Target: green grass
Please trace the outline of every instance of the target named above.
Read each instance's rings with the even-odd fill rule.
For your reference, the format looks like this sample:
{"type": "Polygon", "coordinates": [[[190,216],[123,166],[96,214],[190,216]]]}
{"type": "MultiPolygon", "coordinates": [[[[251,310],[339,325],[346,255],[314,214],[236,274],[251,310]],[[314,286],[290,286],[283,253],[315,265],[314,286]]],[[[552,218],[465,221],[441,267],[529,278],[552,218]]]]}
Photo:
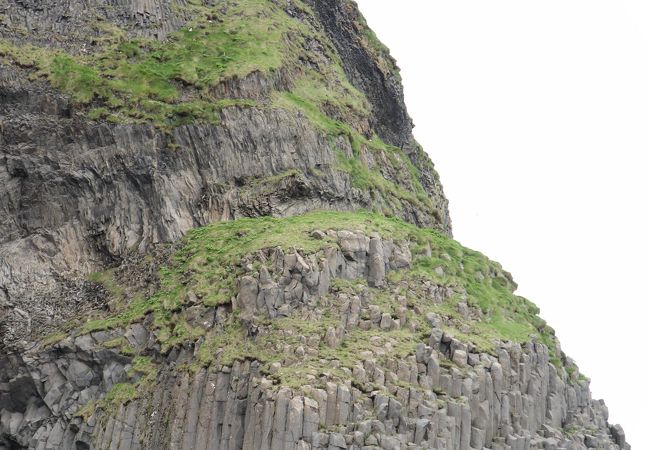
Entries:
{"type": "MultiPolygon", "coordinates": [[[[57,88],[70,95],[78,104],[91,106],[88,114],[92,119],[116,122],[150,122],[162,128],[197,122],[214,123],[219,121],[221,108],[236,105],[249,107],[258,103],[246,98],[222,99],[212,89],[225,79],[242,78],[254,72],[260,72],[266,76],[281,69],[303,73],[296,83],[295,92],[317,105],[337,108],[341,116],[356,120],[369,114],[369,104],[360,92],[351,86],[342,69],[338,55],[326,36],[305,22],[286,13],[282,6],[267,0],[252,0],[224,1],[212,6],[193,0],[182,7],[194,17],[185,27],[169,35],[165,41],[143,38],[127,40],[125,32],[110,24],[98,23],[107,30],[97,30],[102,38],[95,53],[84,55],[71,55],[61,50],[45,49],[27,45],[18,47],[5,40],[0,40],[0,56],[20,66],[34,69],[34,75],[45,77],[57,88]],[[309,42],[320,41],[325,57],[315,55],[309,50],[309,42]],[[319,68],[304,70],[304,61],[310,61],[319,68]]],[[[298,0],[292,4],[306,16],[314,15],[305,4],[298,0]]]]}
{"type": "Polygon", "coordinates": [[[70,320],[59,325],[57,330],[47,335],[40,340],[39,344],[40,348],[45,348],[57,344],[65,339],[70,336],[71,332],[79,325],[77,319],[73,319],[75,320],[70,320]]]}
{"type": "Polygon", "coordinates": [[[55,344],[62,341],[63,340],[68,337],[68,333],[63,331],[58,331],[48,335],[41,341],[40,345],[43,347],[47,347],[55,344]]]}
{"type": "Polygon", "coordinates": [[[75,414],[76,417],[81,417],[88,420],[98,408],[104,411],[116,411],[119,407],[146,395],[155,384],[158,373],[158,367],[150,358],[143,356],[135,356],[132,361],[132,367],[128,375],[133,380],[114,384],[104,396],[104,397],[96,401],[91,401],[78,410],[75,414]]]}
{"type": "MultiPolygon", "coordinates": [[[[230,17],[222,22],[201,20],[172,34],[167,41],[143,40],[124,41],[110,47],[101,53],[84,58],[63,54],[51,55],[51,62],[42,60],[38,63],[54,86],[68,93],[80,104],[87,104],[94,101],[104,103],[105,115],[110,118],[113,114],[126,118],[147,120],[162,124],[179,125],[196,121],[215,122],[219,121],[219,112],[223,107],[238,104],[249,106],[255,103],[246,99],[228,99],[222,104],[209,91],[223,79],[236,76],[243,77],[254,70],[269,71],[277,69],[282,65],[282,37],[288,30],[277,23],[280,13],[267,2],[249,0],[230,7],[227,14],[238,17],[235,21],[230,17]],[[184,88],[191,88],[191,98],[181,98],[184,88]]],[[[91,117],[103,117],[94,113],[91,117]]]]}
{"type": "Polygon", "coordinates": [[[79,331],[82,334],[117,328],[124,327],[139,320],[146,314],[157,308],[158,304],[155,296],[145,300],[140,298],[132,300],[124,309],[116,314],[106,318],[91,318],[83,325],[79,331]]]}
{"type": "MultiPolygon", "coordinates": [[[[326,109],[334,107],[342,116],[337,119],[348,123],[356,123],[369,116],[371,107],[364,95],[350,84],[342,68],[338,63],[328,67],[324,73],[320,73],[312,69],[308,70],[294,81],[294,86],[289,94],[293,102],[297,102],[301,108],[305,109],[311,120],[316,123],[324,120],[323,116],[328,117],[322,112],[326,109]]],[[[336,123],[336,119],[327,118],[336,123]]]]}
{"type": "Polygon", "coordinates": [[[115,271],[111,269],[105,271],[92,273],[88,276],[88,280],[95,283],[100,284],[107,290],[112,299],[120,300],[125,297],[125,291],[123,287],[114,279],[114,275],[115,271]]]}
{"type": "MultiPolygon", "coordinates": [[[[217,358],[225,365],[245,358],[269,362],[274,358],[287,358],[282,353],[283,344],[292,344],[291,338],[278,338],[278,330],[295,330],[295,336],[316,334],[323,335],[329,326],[335,327],[338,319],[327,314],[319,323],[306,322],[299,317],[277,319],[266,324],[273,332],[256,340],[247,339],[235,313],[230,324],[223,330],[214,329],[207,332],[189,326],[184,315],[185,302],[191,292],[206,306],[229,304],[236,293],[236,280],[243,272],[241,261],[261,249],[279,247],[287,251],[297,248],[309,255],[334,244],[333,238],[317,239],[310,235],[314,229],[360,230],[366,233],[377,232],[394,240],[409,242],[414,257],[411,269],[389,272],[390,289],[372,290],[372,303],[378,305],[382,311],[396,316],[399,305],[392,293],[396,289],[408,299],[408,321],[418,323],[417,331],[395,330],[389,337],[393,340],[397,357],[402,357],[412,352],[416,343],[427,339],[424,335],[430,331],[426,316],[430,311],[447,317],[447,331],[461,340],[474,344],[480,351],[494,352],[496,341],[527,342],[533,334],[549,347],[554,364],[563,365],[561,355],[555,355],[555,334],[538,315],[539,310],[527,300],[514,294],[516,286],[507,272],[497,263],[434,230],[420,228],[397,219],[362,211],[351,213],[316,211],[304,215],[280,219],[265,217],[217,223],[190,231],[168,265],[160,270],[160,290],[151,297],[134,301],[113,317],[93,319],[84,325],[81,332],[123,327],[152,313],[155,333],[164,351],[183,342],[193,342],[203,335],[205,340],[198,353],[196,365],[208,365],[217,358]],[[435,304],[429,300],[423,287],[426,280],[451,287],[455,294],[441,304],[435,304]],[[465,320],[456,307],[463,297],[468,304],[481,309],[483,316],[481,320],[465,320]],[[424,256],[424,248],[431,249],[431,256],[424,256]],[[444,276],[435,272],[438,266],[444,270],[444,276]]],[[[376,331],[353,330],[339,349],[322,348],[319,358],[336,358],[346,365],[352,364],[359,352],[367,348],[367,341],[376,331]]],[[[334,280],[333,289],[356,289],[357,281],[334,280]]]]}
{"type": "Polygon", "coordinates": [[[133,356],[135,353],[133,347],[129,344],[128,339],[124,336],[120,336],[115,338],[108,341],[102,343],[102,347],[109,349],[117,349],[122,355],[129,356],[133,356]]]}

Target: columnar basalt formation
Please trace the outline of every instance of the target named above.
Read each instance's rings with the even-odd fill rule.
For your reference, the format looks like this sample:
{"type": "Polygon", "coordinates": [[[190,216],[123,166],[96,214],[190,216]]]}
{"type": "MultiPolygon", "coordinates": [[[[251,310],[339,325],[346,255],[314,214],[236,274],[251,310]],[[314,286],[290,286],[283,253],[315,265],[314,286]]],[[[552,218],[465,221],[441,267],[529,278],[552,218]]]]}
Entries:
{"type": "Polygon", "coordinates": [[[350,0],[271,0],[92,2],[8,0],[0,8],[0,449],[442,449],[628,449],[622,427],[609,425],[605,403],[591,399],[588,379],[580,374],[532,303],[514,294],[516,283],[499,265],[453,241],[447,203],[433,164],[411,135],[412,125],[404,104],[398,67],[350,0]]]}
{"type": "MultiPolygon", "coordinates": [[[[605,404],[591,399],[587,381],[551,362],[550,350],[535,337],[527,343],[500,342],[488,352],[454,337],[452,329],[459,317],[468,325],[486,319],[482,310],[457,299],[468,293],[460,286],[447,286],[443,277],[411,278],[415,264],[429,253],[442,251],[434,246],[414,256],[408,243],[359,232],[313,230],[311,236],[324,248],[310,254],[297,250],[286,251],[279,247],[267,248],[241,259],[233,299],[220,305],[207,306],[191,291],[174,319],[198,337],[169,348],[162,348],[164,329],[157,328],[154,311],[127,324],[106,330],[74,332],[53,345],[32,349],[4,363],[12,369],[7,373],[3,421],[22,445],[38,448],[171,448],[194,449],[231,448],[406,448],[620,448],[625,446],[621,430],[608,426],[605,404]],[[454,305],[460,316],[436,313],[454,305]],[[10,394],[20,388],[23,399],[10,394]],[[252,349],[238,340],[251,340],[252,349]]],[[[504,274],[487,272],[486,277],[498,280],[504,274]]]]}

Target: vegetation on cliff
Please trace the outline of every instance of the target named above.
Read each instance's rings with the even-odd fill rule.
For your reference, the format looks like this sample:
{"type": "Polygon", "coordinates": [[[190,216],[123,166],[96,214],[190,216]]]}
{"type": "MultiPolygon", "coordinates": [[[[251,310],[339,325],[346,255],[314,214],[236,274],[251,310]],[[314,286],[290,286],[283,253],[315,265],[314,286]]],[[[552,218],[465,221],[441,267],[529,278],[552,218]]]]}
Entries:
{"type": "MultiPolygon", "coordinates": [[[[221,447],[240,448],[264,427],[273,448],[335,448],[349,444],[395,448],[421,444],[427,448],[482,448],[500,433],[523,444],[545,423],[564,429],[564,419],[578,422],[574,438],[580,441],[584,423],[598,423],[598,443],[609,440],[604,407],[590,400],[587,386],[532,303],[516,295],[513,278],[496,263],[452,240],[447,203],[432,162],[413,139],[395,62],[367,25],[352,0],[225,0],[214,4],[193,0],[83,6],[10,4],[0,19],[0,63],[4,63],[0,88],[9,100],[3,114],[4,171],[10,179],[5,197],[14,199],[4,222],[11,259],[0,275],[0,308],[12,307],[11,343],[22,351],[1,358],[0,385],[8,387],[12,404],[0,407],[0,446],[80,447],[209,448],[207,434],[222,433],[221,447]],[[23,24],[33,25],[32,34],[11,33],[23,24]],[[243,216],[250,217],[189,229],[196,225],[243,216]],[[516,421],[535,425],[527,430],[509,428],[516,421]],[[114,266],[83,278],[93,264],[103,268],[114,266]],[[577,399],[581,411],[564,414],[577,399]],[[63,302],[59,315],[43,318],[63,302]],[[79,314],[82,301],[93,313],[79,314]],[[41,316],[32,323],[30,307],[41,316]],[[32,271],[20,271],[38,260],[32,271]]],[[[546,426],[543,437],[550,443],[560,434],[546,426]]]]}
{"type": "Polygon", "coordinates": [[[318,107],[335,108],[342,117],[366,117],[369,107],[363,95],[349,83],[341,67],[339,57],[326,38],[309,20],[312,15],[307,6],[298,0],[289,12],[274,2],[263,0],[237,0],[207,6],[197,1],[189,2],[187,7],[194,19],[163,41],[141,38],[130,38],[118,27],[106,26],[97,49],[89,53],[73,54],[60,49],[36,47],[29,45],[16,45],[7,40],[0,42],[0,54],[21,66],[34,68],[34,77],[45,77],[57,88],[70,95],[77,103],[91,108],[90,117],[103,118],[116,122],[148,121],[162,127],[199,122],[218,122],[220,108],[234,105],[251,106],[258,100],[269,107],[282,104],[270,102],[269,98],[228,98],[219,93],[218,84],[230,79],[242,79],[256,72],[270,79],[284,71],[294,78],[285,86],[293,95],[318,107]]]}
{"type": "MultiPolygon", "coordinates": [[[[168,132],[178,125],[221,122],[221,109],[231,107],[280,108],[305,117],[320,131],[331,137],[345,136],[354,151],[351,157],[340,154],[336,168],[350,175],[355,188],[391,199],[392,214],[405,201],[441,221],[445,213],[434,206],[421,181],[421,166],[433,171],[430,160],[424,158],[415,165],[402,149],[385,143],[370,128],[371,107],[364,94],[352,85],[344,72],[339,55],[305,3],[297,1],[287,8],[266,0],[225,1],[213,6],[206,6],[201,2],[189,2],[187,7],[194,19],[164,40],[131,38],[119,27],[106,25],[96,49],[85,53],[71,53],[62,49],[20,45],[0,38],[0,58],[30,70],[32,78],[44,78],[76,102],[77,109],[91,119],[119,123],[149,123],[168,132]],[[249,76],[261,83],[251,90],[228,87],[243,82],[249,76]],[[367,154],[380,163],[369,168],[367,154]]],[[[377,65],[390,65],[391,74],[399,72],[385,49],[358,14],[355,23],[366,45],[375,56],[377,65]]],[[[179,148],[171,137],[169,148],[179,148]]]]}
{"type": "MultiPolygon", "coordinates": [[[[326,212],[313,212],[304,215],[281,219],[266,217],[217,223],[190,231],[168,266],[160,269],[160,290],[152,297],[133,300],[118,315],[88,321],[80,331],[87,332],[125,326],[149,313],[154,314],[158,338],[166,348],[203,335],[202,330],[194,329],[183,320],[183,310],[189,301],[211,307],[231,303],[236,294],[238,278],[244,275],[247,264],[259,264],[250,258],[263,249],[279,247],[286,251],[296,249],[303,255],[313,254],[335,244],[331,237],[313,237],[314,230],[359,230],[367,234],[376,232],[397,242],[408,242],[414,257],[411,268],[391,272],[389,280],[397,289],[404,280],[409,289],[402,289],[413,311],[413,319],[426,327],[427,313],[437,313],[448,319],[449,331],[459,338],[473,344],[482,351],[491,352],[498,340],[524,343],[535,335],[548,345],[551,352],[556,352],[553,332],[539,316],[537,307],[527,300],[514,294],[516,286],[507,272],[497,263],[434,230],[419,228],[397,219],[367,212],[346,213],[326,212]],[[427,281],[450,288],[455,294],[441,304],[429,303],[416,288],[427,281]],[[464,319],[456,307],[461,301],[481,310],[482,316],[476,320],[464,319]]],[[[225,359],[255,357],[266,360],[271,353],[255,342],[256,353],[247,355],[246,346],[231,351],[232,355],[225,359]]],[[[232,339],[227,333],[243,333],[235,323],[219,340],[243,342],[240,338],[232,339]]],[[[396,306],[378,290],[377,297],[392,314],[396,306]]],[[[308,325],[323,332],[330,324],[324,320],[308,325]]]]}
{"type": "MultiPolygon", "coordinates": [[[[322,377],[344,383],[349,382],[361,355],[378,354],[380,367],[390,367],[392,361],[413,358],[422,342],[429,341],[433,319],[446,335],[466,344],[473,352],[495,354],[504,341],[523,344],[537,338],[547,345],[551,360],[570,377],[578,376],[575,366],[558,353],[554,333],[538,315],[538,309],[527,300],[514,294],[516,285],[499,264],[434,230],[419,228],[398,219],[363,211],[342,213],[318,211],[282,219],[264,217],[217,223],[190,231],[165,266],[159,270],[159,291],[148,297],[136,294],[129,298],[115,285],[114,270],[95,274],[90,278],[106,287],[108,292],[122,301],[115,313],[69,327],[71,331],[51,336],[43,345],[51,345],[66,337],[108,330],[118,332],[117,337],[101,344],[134,359],[131,380],[116,384],[102,399],[86,405],[76,414],[87,419],[98,409],[108,411],[141,397],[160,373],[160,357],[140,354],[121,333],[134,323],[147,323],[164,355],[189,345],[195,348],[194,357],[180,365],[179,369],[195,373],[207,367],[231,366],[237,361],[258,361],[264,373],[280,387],[299,390],[326,387],[319,381],[322,377]],[[295,254],[310,264],[323,259],[329,250],[341,246],[337,233],[341,230],[354,230],[360,236],[380,236],[388,242],[403,243],[410,253],[407,266],[389,271],[383,286],[374,288],[367,278],[332,280],[323,297],[309,307],[290,309],[281,316],[247,315],[238,299],[245,287],[242,280],[247,277],[262,280],[269,266],[279,264],[268,256],[270,251],[283,255],[295,254]],[[351,325],[338,337],[333,337],[340,324],[347,299],[362,297],[367,303],[358,319],[374,326],[351,325]],[[191,310],[204,311],[223,309],[217,326],[198,326],[191,310]],[[445,294],[432,296],[432,289],[445,294]]],[[[383,388],[354,381],[364,391],[383,388]]],[[[464,370],[452,360],[442,360],[440,364],[464,370]]],[[[420,388],[402,381],[392,380],[400,386],[420,388]]]]}

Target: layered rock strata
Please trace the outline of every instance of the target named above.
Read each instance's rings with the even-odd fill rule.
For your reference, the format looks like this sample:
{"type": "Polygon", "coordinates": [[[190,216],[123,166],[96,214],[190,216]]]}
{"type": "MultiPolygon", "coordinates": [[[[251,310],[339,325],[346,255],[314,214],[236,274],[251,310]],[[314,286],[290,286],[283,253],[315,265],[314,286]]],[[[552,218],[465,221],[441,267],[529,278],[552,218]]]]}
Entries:
{"type": "MultiPolygon", "coordinates": [[[[314,3],[317,13],[304,6],[260,1],[230,2],[221,6],[193,6],[184,2],[138,2],[126,4],[55,2],[47,6],[11,0],[0,8],[0,307],[20,311],[18,320],[28,328],[54,327],[73,314],[79,304],[95,304],[95,297],[86,295],[84,283],[88,274],[119,262],[134,250],[145,252],[162,243],[176,242],[187,230],[219,220],[266,215],[282,217],[317,209],[352,210],[360,208],[389,212],[413,223],[451,233],[447,204],[434,167],[413,139],[399,81],[388,67],[393,59],[361,44],[358,10],[349,3],[337,8],[336,21],[327,20],[325,4],[314,3]],[[75,85],[66,92],[65,83],[85,75],[84,67],[99,63],[93,59],[122,45],[141,46],[140,54],[160,41],[171,44],[181,38],[167,36],[195,20],[202,29],[241,16],[238,7],[252,15],[255,27],[274,17],[280,27],[288,19],[306,42],[297,50],[282,42],[276,44],[286,60],[279,68],[256,69],[216,80],[207,91],[177,77],[170,80],[168,88],[177,91],[175,101],[153,103],[180,110],[176,119],[147,121],[130,117],[90,120],[91,112],[110,110],[112,102],[131,101],[100,97],[98,91],[82,102],[74,97],[81,88],[95,89],[93,83],[75,85]],[[209,105],[224,102],[209,120],[187,116],[202,97],[209,105]],[[298,107],[285,100],[294,99],[307,88],[327,92],[326,100],[299,98],[298,107]],[[363,112],[348,112],[344,95],[358,96],[363,112]],[[57,83],[55,66],[68,71],[57,83]],[[53,299],[54,307],[41,308],[43,298],[53,299]],[[378,148],[364,136],[384,139],[378,148]],[[324,109],[314,116],[312,107],[324,109]]],[[[148,100],[142,99],[127,113],[138,116],[148,100]]],[[[108,72],[97,76],[94,84],[117,76],[108,72]]]]}
{"type": "Polygon", "coordinates": [[[396,63],[367,25],[352,0],[229,0],[49,1],[0,0],[0,449],[378,449],[427,448],[455,450],[628,449],[622,427],[609,425],[605,404],[590,398],[589,381],[580,374],[532,303],[513,294],[517,285],[499,265],[453,241],[447,202],[432,162],[413,138],[396,63]]]}

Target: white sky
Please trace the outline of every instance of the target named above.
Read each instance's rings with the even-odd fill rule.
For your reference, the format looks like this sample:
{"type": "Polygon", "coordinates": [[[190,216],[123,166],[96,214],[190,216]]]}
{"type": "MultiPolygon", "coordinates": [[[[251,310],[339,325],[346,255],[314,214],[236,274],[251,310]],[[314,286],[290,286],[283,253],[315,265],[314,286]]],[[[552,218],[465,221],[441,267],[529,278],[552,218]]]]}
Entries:
{"type": "Polygon", "coordinates": [[[560,337],[565,352],[577,361],[583,373],[591,377],[594,398],[605,398],[610,410],[610,422],[622,424],[633,448],[641,449],[647,439],[650,400],[648,352],[650,257],[649,171],[650,129],[650,1],[628,0],[491,0],[434,1],[426,0],[357,0],[371,27],[390,48],[403,72],[407,105],[416,125],[415,134],[435,163],[449,199],[455,237],[465,245],[481,251],[511,271],[519,285],[518,293],[534,301],[560,337]]]}

